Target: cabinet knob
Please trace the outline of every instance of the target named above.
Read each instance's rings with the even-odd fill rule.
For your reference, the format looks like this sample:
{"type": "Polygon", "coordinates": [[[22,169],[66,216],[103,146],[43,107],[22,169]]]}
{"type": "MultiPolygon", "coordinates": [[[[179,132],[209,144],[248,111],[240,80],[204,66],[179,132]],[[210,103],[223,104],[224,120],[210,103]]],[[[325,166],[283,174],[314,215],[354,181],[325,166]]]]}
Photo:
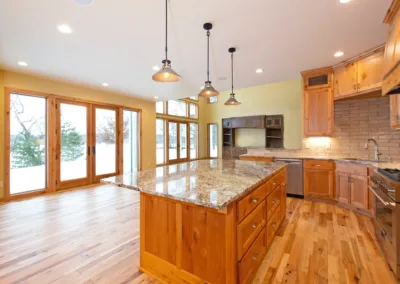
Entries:
{"type": "Polygon", "coordinates": [[[259,255],[259,253],[255,253],[252,258],[253,260],[257,260],[259,255]]]}
{"type": "Polygon", "coordinates": [[[258,224],[257,222],[252,224],[252,228],[257,228],[258,224]]]}
{"type": "Polygon", "coordinates": [[[276,225],[276,222],[273,222],[272,225],[272,227],[276,227],[277,223],[276,225]]]}
{"type": "Polygon", "coordinates": [[[256,203],[257,203],[259,199],[257,198],[253,198],[251,201],[251,202],[256,203]]]}
{"type": "Polygon", "coordinates": [[[275,204],[276,202],[276,200],[272,200],[272,204],[275,204]]]}

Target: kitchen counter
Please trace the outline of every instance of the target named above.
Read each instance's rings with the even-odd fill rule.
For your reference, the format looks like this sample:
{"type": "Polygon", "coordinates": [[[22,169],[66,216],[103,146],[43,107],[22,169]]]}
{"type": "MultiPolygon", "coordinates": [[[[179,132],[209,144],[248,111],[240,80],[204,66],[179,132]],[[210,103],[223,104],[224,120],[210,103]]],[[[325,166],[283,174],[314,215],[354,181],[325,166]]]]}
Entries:
{"type": "Polygon", "coordinates": [[[371,166],[377,168],[389,168],[393,169],[395,168],[400,169],[400,162],[393,162],[391,163],[382,161],[382,162],[371,161],[371,160],[358,159],[352,160],[354,159],[349,158],[334,156],[318,156],[306,155],[299,153],[289,153],[291,152],[285,153],[280,152],[278,153],[271,152],[263,154],[252,153],[240,155],[240,157],[249,157],[272,158],[302,159],[323,160],[331,160],[336,162],[347,163],[351,163],[364,165],[371,166]]]}
{"type": "Polygon", "coordinates": [[[162,167],[150,170],[126,174],[108,178],[102,180],[103,183],[108,183],[150,194],[188,203],[202,206],[219,210],[227,206],[249,192],[268,179],[283,168],[286,165],[282,163],[273,163],[230,160],[213,159],[211,160],[201,160],[162,167]]]}

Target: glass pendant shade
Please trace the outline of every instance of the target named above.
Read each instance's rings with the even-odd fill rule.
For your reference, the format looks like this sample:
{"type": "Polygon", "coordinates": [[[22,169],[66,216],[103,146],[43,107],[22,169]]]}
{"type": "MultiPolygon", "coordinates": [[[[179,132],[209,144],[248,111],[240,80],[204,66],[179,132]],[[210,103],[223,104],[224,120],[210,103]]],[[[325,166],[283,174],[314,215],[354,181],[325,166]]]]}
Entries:
{"type": "Polygon", "coordinates": [[[208,98],[216,96],[220,95],[219,94],[219,92],[215,90],[211,84],[211,81],[206,81],[205,84],[204,89],[203,87],[202,91],[197,95],[203,97],[208,98]]]}
{"type": "Polygon", "coordinates": [[[162,68],[158,71],[152,76],[152,79],[157,82],[166,82],[164,83],[171,82],[176,82],[180,81],[182,77],[174,71],[171,67],[170,63],[172,62],[168,61],[170,60],[166,61],[164,59],[162,68]]]}
{"type": "Polygon", "coordinates": [[[236,100],[235,95],[236,94],[232,93],[231,92],[230,97],[224,104],[225,105],[241,105],[241,103],[240,102],[236,100]]]}

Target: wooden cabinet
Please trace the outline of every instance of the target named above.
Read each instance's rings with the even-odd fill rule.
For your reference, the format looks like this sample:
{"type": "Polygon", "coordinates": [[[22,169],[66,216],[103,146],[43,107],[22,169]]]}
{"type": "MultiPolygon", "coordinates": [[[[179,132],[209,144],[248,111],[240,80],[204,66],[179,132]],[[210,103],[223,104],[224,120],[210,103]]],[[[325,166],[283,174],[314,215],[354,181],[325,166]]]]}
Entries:
{"type": "Polygon", "coordinates": [[[400,14],[399,6],[400,8],[399,1],[395,0],[392,3],[384,20],[384,23],[389,24],[389,29],[386,42],[384,58],[383,67],[383,76],[382,91],[383,95],[387,95],[392,89],[400,84],[400,77],[399,79],[400,71],[400,29],[399,12],[400,14]]]}
{"type": "Polygon", "coordinates": [[[356,175],[351,175],[350,178],[350,189],[351,205],[361,209],[368,210],[368,179],[366,176],[356,175]]]}
{"type": "Polygon", "coordinates": [[[336,200],[337,200],[342,203],[349,204],[350,202],[350,197],[349,184],[350,174],[342,172],[336,172],[336,200]]]}
{"type": "Polygon", "coordinates": [[[379,96],[380,94],[376,92],[382,88],[382,78],[384,51],[384,46],[381,46],[356,57],[339,64],[334,67],[335,99],[341,99],[366,94],[374,91],[379,96]]]}
{"type": "Polygon", "coordinates": [[[309,160],[305,160],[304,165],[304,193],[305,197],[315,197],[319,198],[332,199],[334,192],[333,188],[334,182],[333,178],[334,174],[334,163],[330,161],[309,160]],[[325,162],[324,163],[323,167],[321,162],[325,162]]]}
{"type": "Polygon", "coordinates": [[[330,88],[332,85],[332,68],[330,67],[326,67],[324,68],[323,68],[312,70],[305,71],[301,72],[303,80],[303,90],[308,90],[324,88],[330,88]]]}
{"type": "Polygon", "coordinates": [[[313,89],[304,91],[304,134],[306,137],[317,136],[333,136],[333,114],[333,108],[334,110],[332,88],[323,88],[321,89],[313,89]]]}
{"type": "Polygon", "coordinates": [[[261,157],[251,156],[240,156],[239,160],[251,161],[268,162],[273,162],[274,158],[272,157],[263,157],[259,156],[261,157]]]}
{"type": "Polygon", "coordinates": [[[265,115],[261,115],[259,116],[252,116],[240,117],[232,118],[232,128],[265,128],[265,115]]]}
{"type": "Polygon", "coordinates": [[[391,95],[390,98],[390,125],[392,129],[400,129],[400,95],[391,95]]]}
{"type": "Polygon", "coordinates": [[[335,71],[334,75],[335,79],[335,99],[341,97],[348,96],[356,92],[357,90],[357,70],[356,65],[355,63],[351,63],[349,64],[344,66],[336,70],[335,71]]]}

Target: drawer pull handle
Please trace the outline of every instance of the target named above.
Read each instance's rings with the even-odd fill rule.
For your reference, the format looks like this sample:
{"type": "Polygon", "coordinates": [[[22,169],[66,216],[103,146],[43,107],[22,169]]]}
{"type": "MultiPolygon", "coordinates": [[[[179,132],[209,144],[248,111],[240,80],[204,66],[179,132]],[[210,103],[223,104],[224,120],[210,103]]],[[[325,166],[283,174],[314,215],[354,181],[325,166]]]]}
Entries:
{"type": "Polygon", "coordinates": [[[314,165],[317,167],[321,167],[321,165],[319,164],[314,165]]]}
{"type": "Polygon", "coordinates": [[[258,224],[259,223],[253,223],[252,226],[252,228],[257,228],[258,224]]]}
{"type": "Polygon", "coordinates": [[[275,204],[276,202],[276,200],[272,200],[272,204],[275,204]]]}
{"type": "Polygon", "coordinates": [[[259,199],[257,198],[253,198],[251,201],[251,202],[256,203],[257,203],[259,199]]]}
{"type": "Polygon", "coordinates": [[[276,185],[278,183],[274,182],[273,181],[273,185],[276,185]]]}
{"type": "Polygon", "coordinates": [[[273,222],[272,225],[272,227],[276,227],[277,223],[276,225],[276,222],[273,222]]]}
{"type": "Polygon", "coordinates": [[[252,258],[253,260],[257,260],[259,255],[259,253],[255,253],[252,258]]]}

